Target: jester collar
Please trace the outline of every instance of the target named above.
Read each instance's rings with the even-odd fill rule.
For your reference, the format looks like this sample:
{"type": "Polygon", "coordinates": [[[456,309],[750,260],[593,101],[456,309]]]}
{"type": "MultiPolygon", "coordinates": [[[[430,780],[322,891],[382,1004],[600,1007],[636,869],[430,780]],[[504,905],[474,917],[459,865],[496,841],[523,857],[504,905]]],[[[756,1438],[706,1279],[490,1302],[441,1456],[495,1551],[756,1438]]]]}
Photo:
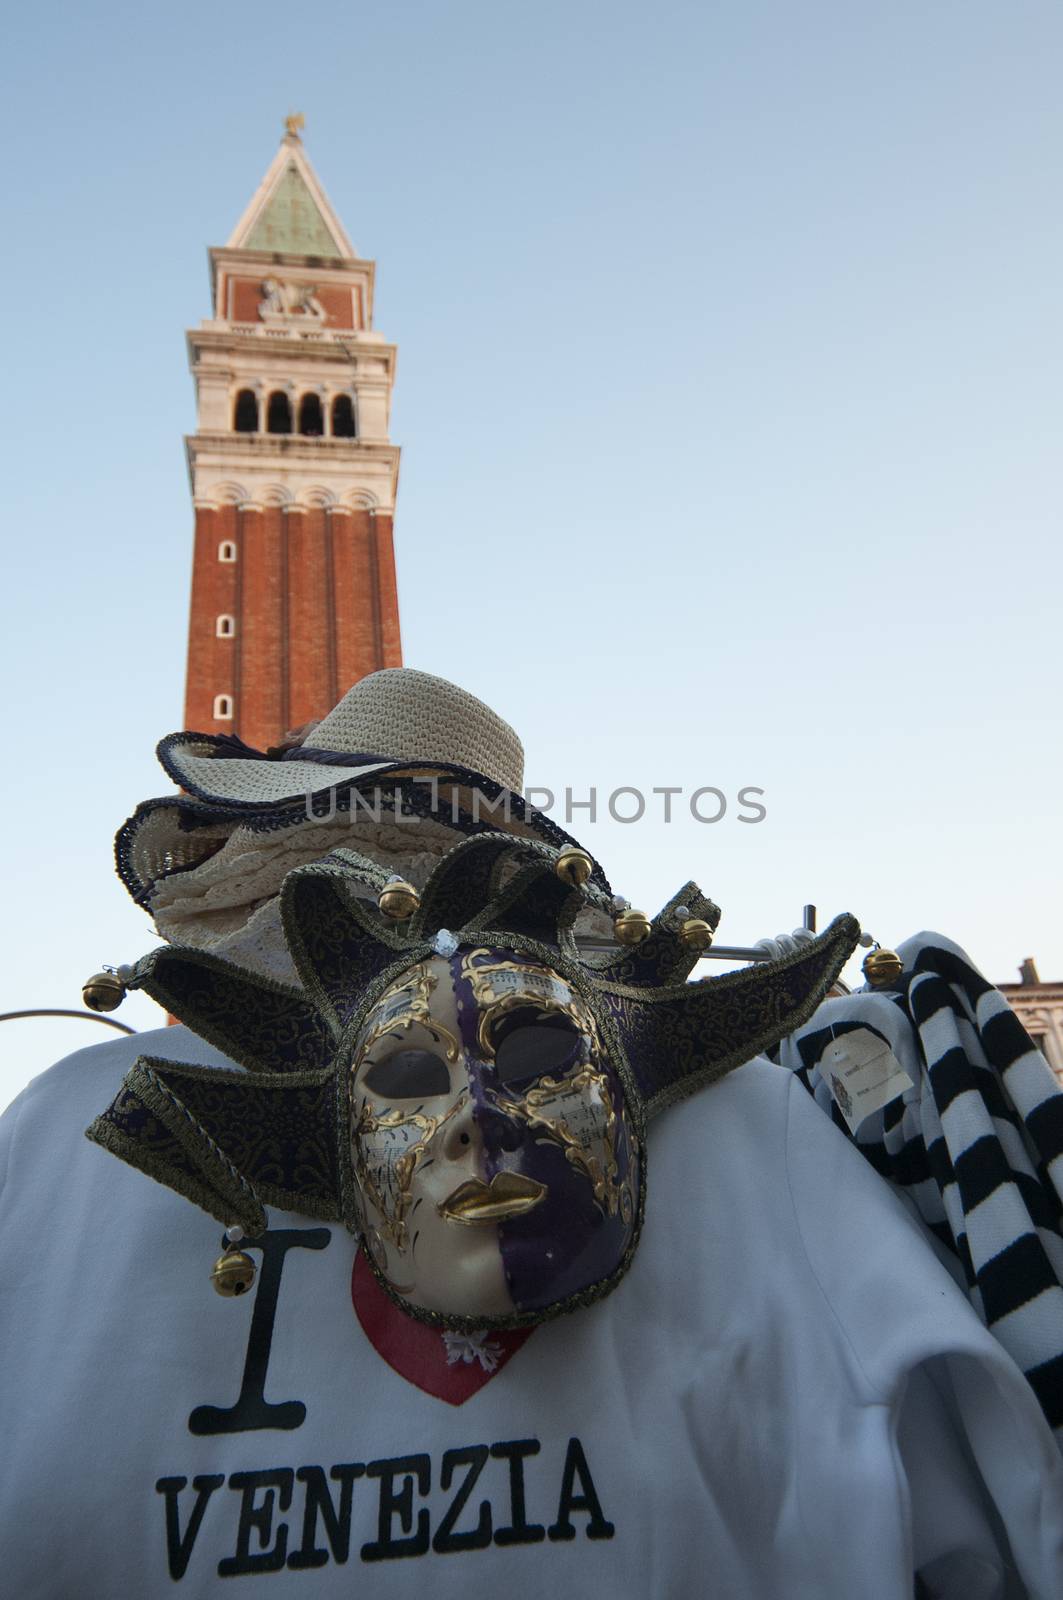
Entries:
{"type": "Polygon", "coordinates": [[[485,833],[457,844],[434,869],[412,918],[397,926],[376,908],[387,874],[363,857],[344,849],[288,875],[282,893],[283,931],[303,987],[283,986],[197,950],[163,947],[138,962],[131,980],[246,1070],[239,1072],[140,1058],[87,1136],[228,1224],[260,1233],[268,1205],[343,1223],[360,1238],[369,1267],[386,1293],[411,1317],[456,1332],[529,1326],[608,1294],[627,1271],[637,1246],[644,1216],[646,1123],[660,1110],[708,1085],[803,1023],[824,997],[855,945],[860,928],[851,916],[840,916],[821,936],[780,959],[691,984],[686,981],[696,957],[679,938],[677,906],[715,923],[720,912],[690,883],[663,909],[643,943],[592,959],[578,947],[572,927],[588,903],[608,913],[608,898],[593,880],[576,888],[556,871],[558,852],[541,842],[485,833]]]}

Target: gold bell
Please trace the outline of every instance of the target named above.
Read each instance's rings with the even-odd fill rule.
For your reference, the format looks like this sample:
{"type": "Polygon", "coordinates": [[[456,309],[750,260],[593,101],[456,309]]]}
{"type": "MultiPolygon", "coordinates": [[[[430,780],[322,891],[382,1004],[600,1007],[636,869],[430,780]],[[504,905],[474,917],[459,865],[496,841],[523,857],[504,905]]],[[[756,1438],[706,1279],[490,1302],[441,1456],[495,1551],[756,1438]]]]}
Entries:
{"type": "Polygon", "coordinates": [[[228,1298],[240,1296],[252,1287],[255,1276],[255,1264],[251,1257],[243,1251],[235,1250],[228,1250],[215,1261],[211,1274],[211,1282],[217,1294],[228,1298]]]}
{"type": "Polygon", "coordinates": [[[869,952],[862,964],[862,969],[869,984],[874,988],[888,986],[900,978],[903,972],[903,963],[895,951],[879,948],[869,952]]]}
{"type": "Polygon", "coordinates": [[[593,860],[588,853],[578,847],[570,846],[562,850],[555,861],[555,871],[559,879],[573,887],[580,887],[588,881],[593,872],[593,860]]]}
{"type": "Polygon", "coordinates": [[[98,1013],[114,1011],[121,1004],[127,992],[126,986],[114,972],[102,971],[95,974],[87,980],[82,989],[82,999],[87,1008],[98,1013]]]}
{"type": "Polygon", "coordinates": [[[414,886],[405,880],[394,879],[384,885],[378,897],[378,907],[382,914],[391,920],[400,921],[410,918],[420,905],[420,895],[414,886]]]}
{"type": "Polygon", "coordinates": [[[711,946],[715,932],[708,922],[701,918],[689,917],[682,922],[679,929],[679,940],[686,949],[699,952],[706,950],[711,946]]]}
{"type": "Polygon", "coordinates": [[[648,938],[652,930],[650,919],[643,912],[630,908],[624,908],[614,916],[613,927],[615,937],[622,945],[636,945],[648,938]]]}

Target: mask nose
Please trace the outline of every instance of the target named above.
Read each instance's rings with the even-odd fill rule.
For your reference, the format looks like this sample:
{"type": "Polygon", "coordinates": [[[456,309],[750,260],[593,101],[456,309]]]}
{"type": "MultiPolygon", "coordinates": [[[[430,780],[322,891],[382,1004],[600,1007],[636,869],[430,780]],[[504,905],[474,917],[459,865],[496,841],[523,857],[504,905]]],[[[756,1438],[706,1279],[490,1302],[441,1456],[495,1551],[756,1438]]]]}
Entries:
{"type": "Polygon", "coordinates": [[[524,1125],[506,1115],[498,1105],[485,1075],[476,1061],[468,1061],[469,1093],[465,1104],[449,1126],[442,1149],[448,1160],[459,1160],[468,1155],[470,1149],[495,1157],[502,1153],[512,1153],[524,1145],[526,1131],[524,1125]]]}
{"type": "Polygon", "coordinates": [[[477,1155],[483,1150],[484,1142],[479,1129],[474,1095],[469,1093],[460,1109],[451,1119],[445,1131],[442,1149],[445,1159],[450,1162],[460,1162],[472,1155],[477,1155]]]}
{"type": "Polygon", "coordinates": [[[480,1096],[475,1111],[476,1122],[482,1134],[485,1146],[488,1152],[496,1155],[501,1152],[511,1153],[522,1147],[525,1142],[526,1130],[524,1124],[506,1114],[493,1097],[480,1096]]]}

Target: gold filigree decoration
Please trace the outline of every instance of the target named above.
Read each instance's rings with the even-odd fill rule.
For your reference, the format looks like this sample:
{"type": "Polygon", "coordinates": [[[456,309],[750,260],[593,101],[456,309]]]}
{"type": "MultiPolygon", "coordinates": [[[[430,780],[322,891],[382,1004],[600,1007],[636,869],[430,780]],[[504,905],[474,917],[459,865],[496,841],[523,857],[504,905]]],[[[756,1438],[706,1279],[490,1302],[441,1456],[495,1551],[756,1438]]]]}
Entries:
{"type": "Polygon", "coordinates": [[[471,985],[480,1013],[477,1035],[482,1056],[494,1059],[493,1034],[501,1017],[512,1011],[533,1006],[539,1015],[559,1014],[567,1016],[583,1039],[586,1059],[577,1070],[561,1078],[543,1077],[522,1095],[489,1091],[499,1109],[537,1129],[561,1146],[568,1161],[590,1180],[596,1201],[609,1216],[619,1215],[626,1224],[634,1218],[634,1202],[628,1179],[620,1181],[617,1157],[619,1123],[607,1077],[600,1066],[604,1053],[595,1018],[581,995],[549,968],[512,960],[496,960],[488,949],[479,947],[462,955],[462,972],[471,985]],[[559,1113],[559,1104],[567,1101],[567,1110],[559,1113]]]}
{"type": "Polygon", "coordinates": [[[352,1066],[352,1072],[364,1061],[373,1047],[383,1037],[393,1034],[397,1037],[415,1025],[419,1025],[446,1048],[446,1058],[451,1063],[457,1062],[461,1053],[460,1043],[453,1033],[431,1015],[430,997],[438,979],[425,962],[413,968],[389,988],[370,1012],[366,1020],[367,1031],[360,1040],[357,1057],[352,1066]]]}
{"type": "Polygon", "coordinates": [[[510,960],[500,961],[488,959],[491,953],[485,949],[475,949],[462,956],[462,975],[470,982],[480,1013],[477,1036],[481,1053],[485,1059],[492,1060],[495,1053],[493,1033],[500,1019],[509,1012],[534,1005],[541,1015],[558,1014],[567,1016],[578,1031],[591,1041],[592,1052],[600,1052],[600,1043],[593,1015],[584,1001],[562,978],[545,968],[510,960]]]}
{"type": "Polygon", "coordinates": [[[592,1185],[595,1200],[609,1216],[619,1215],[628,1222],[633,1214],[633,1200],[626,1180],[620,1182],[617,1156],[619,1124],[607,1076],[589,1063],[572,1075],[559,1080],[546,1076],[519,1098],[495,1094],[495,1103],[506,1113],[543,1132],[563,1148],[568,1162],[584,1173],[592,1185]],[[557,1112],[557,1102],[574,1098],[578,1103],[567,1112],[557,1112]],[[600,1142],[602,1152],[599,1157],[594,1148],[600,1142]],[[603,1117],[593,1115],[599,1108],[603,1117]]]}
{"type": "Polygon", "coordinates": [[[407,1215],[411,1206],[413,1177],[437,1134],[466,1104],[468,1097],[464,1092],[442,1117],[430,1117],[421,1111],[405,1112],[396,1108],[377,1114],[367,1099],[363,1101],[352,1131],[352,1154],[354,1168],[365,1198],[380,1216],[382,1229],[400,1251],[408,1248],[407,1215]],[[367,1153],[366,1143],[369,1138],[380,1144],[375,1162],[367,1153]]]}

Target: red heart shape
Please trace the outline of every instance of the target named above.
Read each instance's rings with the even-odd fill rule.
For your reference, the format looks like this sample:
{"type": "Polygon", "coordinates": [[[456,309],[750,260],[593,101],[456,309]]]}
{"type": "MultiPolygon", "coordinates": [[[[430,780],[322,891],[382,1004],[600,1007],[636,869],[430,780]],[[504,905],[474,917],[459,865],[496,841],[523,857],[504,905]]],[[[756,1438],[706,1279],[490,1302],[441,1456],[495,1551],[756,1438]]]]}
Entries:
{"type": "Polygon", "coordinates": [[[352,1300],[360,1325],[379,1355],[406,1381],[450,1405],[461,1405],[500,1372],[535,1329],[495,1330],[463,1342],[461,1335],[445,1335],[439,1330],[405,1315],[382,1289],[360,1248],[356,1256],[352,1276],[352,1300]]]}

